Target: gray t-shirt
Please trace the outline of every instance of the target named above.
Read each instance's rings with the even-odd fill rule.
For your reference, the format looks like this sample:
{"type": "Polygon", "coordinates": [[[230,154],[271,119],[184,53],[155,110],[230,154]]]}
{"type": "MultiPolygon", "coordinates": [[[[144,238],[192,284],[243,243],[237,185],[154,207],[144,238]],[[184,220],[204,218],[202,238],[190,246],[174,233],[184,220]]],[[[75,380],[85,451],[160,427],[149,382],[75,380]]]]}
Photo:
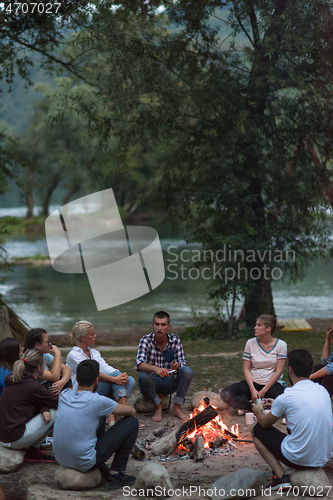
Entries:
{"type": "Polygon", "coordinates": [[[61,466],[65,468],[72,468],[84,472],[89,470],[96,464],[96,452],[95,447],[97,440],[96,432],[100,422],[100,417],[110,415],[117,406],[116,402],[104,396],[88,391],[76,391],[67,389],[60,394],[57,415],[54,426],[53,441],[53,448],[56,459],[61,466]]]}

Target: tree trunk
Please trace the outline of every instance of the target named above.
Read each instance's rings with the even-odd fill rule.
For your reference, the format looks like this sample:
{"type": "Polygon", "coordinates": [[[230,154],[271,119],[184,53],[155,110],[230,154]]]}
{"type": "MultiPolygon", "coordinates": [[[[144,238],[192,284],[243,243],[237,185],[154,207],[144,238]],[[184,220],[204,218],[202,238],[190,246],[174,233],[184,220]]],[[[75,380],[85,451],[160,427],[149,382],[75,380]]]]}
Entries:
{"type": "Polygon", "coordinates": [[[269,314],[276,317],[273,302],[273,297],[270,279],[265,279],[263,275],[264,272],[261,268],[262,274],[261,278],[256,281],[251,283],[249,293],[245,297],[245,305],[246,323],[248,327],[253,328],[255,324],[257,317],[261,314],[269,314]]]}
{"type": "Polygon", "coordinates": [[[62,202],[62,206],[66,205],[68,203],[70,199],[74,194],[80,190],[80,186],[74,186],[69,189],[69,190],[64,196],[62,202]]]}
{"type": "Polygon", "coordinates": [[[33,204],[34,206],[33,198],[34,178],[34,170],[30,170],[29,172],[27,185],[26,192],[26,203],[27,207],[26,218],[32,218],[33,216],[33,204]]]}
{"type": "Polygon", "coordinates": [[[54,191],[57,187],[59,183],[60,178],[60,174],[56,174],[53,179],[48,189],[42,205],[42,210],[41,214],[46,217],[49,215],[49,206],[51,201],[52,195],[54,191]]]}

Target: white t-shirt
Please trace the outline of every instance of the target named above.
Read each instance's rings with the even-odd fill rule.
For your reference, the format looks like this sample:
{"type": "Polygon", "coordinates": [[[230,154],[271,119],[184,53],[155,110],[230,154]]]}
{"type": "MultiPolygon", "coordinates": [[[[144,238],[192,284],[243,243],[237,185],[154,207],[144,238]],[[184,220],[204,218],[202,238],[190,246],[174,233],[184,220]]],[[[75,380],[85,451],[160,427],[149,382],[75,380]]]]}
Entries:
{"type": "Polygon", "coordinates": [[[285,359],[287,356],[287,345],[283,340],[277,339],[273,347],[269,351],[265,351],[259,342],[257,337],[248,340],[244,348],[243,359],[251,361],[251,372],[253,379],[253,381],[261,385],[265,385],[274,373],[276,368],[277,361],[280,359],[285,359]]]}
{"type": "Polygon", "coordinates": [[[320,385],[309,380],[301,380],[292,387],[285,389],[284,393],[279,396],[275,399],[271,408],[272,414],[277,417],[281,417],[285,414],[287,422],[287,426],[291,433],[282,441],[281,450],[284,456],[293,463],[303,466],[310,467],[323,467],[331,457],[332,451],[332,410],[330,398],[326,389],[320,385]]]}
{"type": "Polygon", "coordinates": [[[84,472],[89,470],[96,464],[96,452],[95,448],[97,440],[96,434],[100,421],[100,417],[110,415],[117,406],[116,402],[104,396],[88,391],[82,391],[78,392],[69,389],[62,391],[59,397],[58,409],[54,427],[52,446],[55,453],[56,459],[61,466],[65,468],[72,468],[84,472]]]}
{"type": "Polygon", "coordinates": [[[116,370],[116,369],[106,363],[102,357],[99,351],[95,349],[88,348],[91,357],[90,358],[84,353],[83,349],[77,346],[74,346],[67,356],[66,365],[71,369],[72,375],[72,381],[73,389],[76,390],[78,386],[76,378],[76,373],[78,364],[82,361],[88,359],[96,360],[99,364],[99,371],[107,375],[109,375],[116,370]]]}

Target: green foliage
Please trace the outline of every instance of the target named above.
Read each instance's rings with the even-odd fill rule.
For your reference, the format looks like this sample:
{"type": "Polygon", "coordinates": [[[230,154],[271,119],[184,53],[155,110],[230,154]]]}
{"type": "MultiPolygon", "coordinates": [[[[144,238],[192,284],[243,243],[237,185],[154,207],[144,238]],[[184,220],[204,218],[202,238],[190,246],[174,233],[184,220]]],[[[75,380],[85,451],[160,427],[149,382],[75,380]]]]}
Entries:
{"type": "MultiPolygon", "coordinates": [[[[98,3],[88,25],[73,38],[78,74],[91,83],[91,99],[77,92],[70,105],[89,119],[91,129],[99,136],[107,151],[111,135],[115,138],[110,175],[128,167],[128,157],[147,143],[164,152],[157,179],[151,191],[153,203],[185,222],[188,242],[199,242],[215,253],[225,245],[233,251],[253,252],[254,258],[243,263],[247,273],[228,282],[222,277],[217,277],[212,295],[226,299],[231,289],[245,297],[247,321],[249,326],[259,313],[274,313],[271,285],[273,268],[278,268],[284,276],[294,280],[301,278],[307,265],[316,259],[326,257],[329,245],[324,223],[328,202],[324,192],[331,184],[331,171],[327,166],[332,159],[332,53],[332,2],[328,0],[247,2],[241,0],[222,2],[166,2],[163,14],[156,14],[157,2],[117,1],[117,10],[98,3]],[[278,252],[295,251],[296,260],[271,260],[268,255],[269,248],[278,252]],[[259,269],[260,279],[250,276],[251,269],[259,269]]],[[[223,265],[237,271],[239,261],[231,260],[223,265]]]]}

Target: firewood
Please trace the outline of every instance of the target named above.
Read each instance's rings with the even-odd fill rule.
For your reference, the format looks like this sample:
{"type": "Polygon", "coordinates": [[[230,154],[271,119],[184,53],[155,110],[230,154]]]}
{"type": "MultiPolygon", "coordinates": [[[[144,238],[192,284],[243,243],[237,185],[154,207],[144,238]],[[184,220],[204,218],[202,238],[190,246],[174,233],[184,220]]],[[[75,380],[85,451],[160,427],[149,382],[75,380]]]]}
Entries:
{"type": "Polygon", "coordinates": [[[226,430],[224,430],[223,433],[228,436],[234,439],[237,439],[238,437],[238,436],[230,431],[226,430]]]}
{"type": "Polygon", "coordinates": [[[224,436],[218,436],[218,437],[208,443],[209,444],[209,448],[214,449],[216,449],[224,445],[228,440],[229,439],[222,437],[224,436]]]}
{"type": "Polygon", "coordinates": [[[193,417],[193,418],[181,424],[178,428],[167,435],[157,440],[153,443],[151,447],[154,454],[158,456],[160,455],[171,454],[178,446],[181,442],[185,435],[192,432],[196,429],[198,429],[217,416],[218,414],[215,409],[209,406],[207,408],[193,417]]]}
{"type": "Polygon", "coordinates": [[[202,435],[198,435],[195,437],[194,446],[194,461],[197,462],[203,460],[205,456],[204,445],[204,439],[202,435]]]}
{"type": "Polygon", "coordinates": [[[140,460],[142,460],[144,459],[146,455],[144,451],[141,449],[135,444],[134,445],[131,451],[131,452],[135,459],[136,458],[140,460]]]}
{"type": "Polygon", "coordinates": [[[1,477],[0,482],[0,500],[27,500],[28,493],[28,489],[27,484],[25,479],[15,474],[10,474],[1,477]]]}

